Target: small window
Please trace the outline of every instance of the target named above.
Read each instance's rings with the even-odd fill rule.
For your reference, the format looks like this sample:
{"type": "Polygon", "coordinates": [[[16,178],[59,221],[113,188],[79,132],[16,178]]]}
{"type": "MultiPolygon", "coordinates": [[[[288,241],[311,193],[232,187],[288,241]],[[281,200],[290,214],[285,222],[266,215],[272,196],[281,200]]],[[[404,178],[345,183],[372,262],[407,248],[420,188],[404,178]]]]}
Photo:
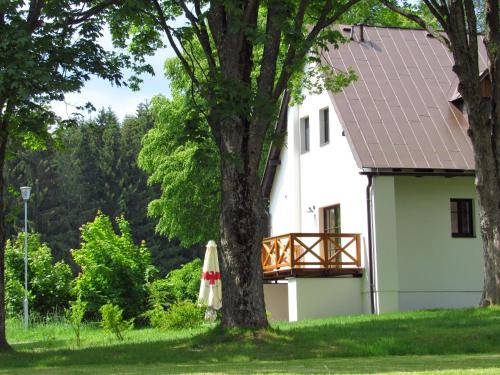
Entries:
{"type": "Polygon", "coordinates": [[[452,237],[474,237],[473,224],[473,206],[472,199],[450,199],[451,225],[452,237]]]}
{"type": "Polygon", "coordinates": [[[320,144],[321,146],[325,145],[329,143],[329,109],[327,108],[323,108],[325,109],[320,110],[320,144]]]}
{"type": "Polygon", "coordinates": [[[310,148],[310,132],[309,121],[309,117],[305,117],[300,120],[301,140],[301,152],[304,153],[309,152],[310,148]]]}

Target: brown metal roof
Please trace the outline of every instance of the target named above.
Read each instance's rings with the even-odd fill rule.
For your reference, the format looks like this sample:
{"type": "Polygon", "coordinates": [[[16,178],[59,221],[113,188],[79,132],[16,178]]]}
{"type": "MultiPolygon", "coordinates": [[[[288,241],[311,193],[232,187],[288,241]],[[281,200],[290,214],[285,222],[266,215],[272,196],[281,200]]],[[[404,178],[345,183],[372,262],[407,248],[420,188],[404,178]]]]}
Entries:
{"type": "MultiPolygon", "coordinates": [[[[474,170],[473,150],[467,132],[467,120],[458,108],[449,102],[458,82],[452,70],[453,59],[446,47],[422,30],[373,27],[364,26],[364,42],[359,42],[359,26],[355,26],[354,40],[324,54],[325,61],[335,69],[346,70],[350,67],[356,71],[358,80],[338,94],[330,94],[359,168],[373,168],[448,169],[474,170]]],[[[481,54],[481,71],[487,65],[483,46],[481,54]]],[[[349,37],[349,31],[344,31],[345,36],[349,37]]]]}

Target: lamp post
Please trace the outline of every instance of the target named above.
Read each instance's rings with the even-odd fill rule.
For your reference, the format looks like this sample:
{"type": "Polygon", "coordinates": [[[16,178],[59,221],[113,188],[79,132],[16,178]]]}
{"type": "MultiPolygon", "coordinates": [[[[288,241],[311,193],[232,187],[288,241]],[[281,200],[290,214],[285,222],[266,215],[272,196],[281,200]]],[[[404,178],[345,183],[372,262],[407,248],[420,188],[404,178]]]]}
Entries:
{"type": "Polygon", "coordinates": [[[24,315],[24,325],[26,330],[28,327],[28,319],[29,315],[28,310],[28,249],[27,216],[27,204],[30,197],[31,187],[24,186],[20,188],[23,201],[24,201],[24,233],[25,231],[24,240],[25,247],[24,256],[24,263],[25,289],[23,309],[24,315]]]}

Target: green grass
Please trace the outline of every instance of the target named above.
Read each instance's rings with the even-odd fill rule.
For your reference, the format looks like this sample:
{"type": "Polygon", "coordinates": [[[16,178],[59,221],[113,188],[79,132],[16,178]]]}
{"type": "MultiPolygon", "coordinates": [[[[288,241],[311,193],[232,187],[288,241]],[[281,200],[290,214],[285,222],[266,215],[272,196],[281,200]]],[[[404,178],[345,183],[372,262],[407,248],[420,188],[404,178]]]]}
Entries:
{"type": "Polygon", "coordinates": [[[239,331],[225,332],[217,328],[204,327],[196,330],[167,332],[150,329],[139,329],[126,333],[124,342],[118,342],[111,336],[102,332],[96,325],[86,325],[83,330],[81,348],[75,346],[70,327],[64,324],[40,324],[26,332],[18,321],[9,321],[7,325],[9,340],[16,352],[8,354],[0,354],[0,374],[29,374],[36,373],[57,374],[116,373],[139,374],[174,373],[415,373],[456,373],[489,374],[500,373],[500,308],[483,309],[439,310],[405,313],[386,314],[379,316],[360,316],[275,324],[272,330],[254,333],[239,331]]]}

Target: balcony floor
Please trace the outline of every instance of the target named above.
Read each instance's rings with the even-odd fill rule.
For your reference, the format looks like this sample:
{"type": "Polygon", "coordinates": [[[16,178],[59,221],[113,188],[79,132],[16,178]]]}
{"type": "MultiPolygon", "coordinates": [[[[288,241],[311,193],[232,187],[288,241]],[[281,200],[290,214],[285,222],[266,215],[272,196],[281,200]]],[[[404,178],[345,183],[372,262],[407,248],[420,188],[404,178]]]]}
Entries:
{"type": "Polygon", "coordinates": [[[343,276],[362,277],[363,272],[363,268],[296,268],[292,269],[288,268],[289,269],[283,269],[263,272],[263,279],[266,281],[278,280],[293,277],[338,277],[343,276]]]}

